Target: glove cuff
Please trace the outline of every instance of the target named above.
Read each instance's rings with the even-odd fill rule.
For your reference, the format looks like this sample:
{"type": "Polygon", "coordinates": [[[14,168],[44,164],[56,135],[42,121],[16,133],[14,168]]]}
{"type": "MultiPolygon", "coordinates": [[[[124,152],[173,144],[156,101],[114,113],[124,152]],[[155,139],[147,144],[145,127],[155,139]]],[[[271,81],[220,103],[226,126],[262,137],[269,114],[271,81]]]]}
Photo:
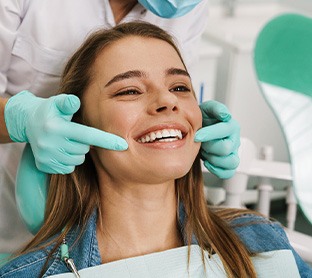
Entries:
{"type": "Polygon", "coordinates": [[[26,125],[27,113],[25,107],[30,98],[36,98],[33,94],[25,90],[11,97],[7,102],[4,109],[4,117],[6,126],[10,137],[12,141],[17,142],[28,142],[26,134],[26,125]]]}

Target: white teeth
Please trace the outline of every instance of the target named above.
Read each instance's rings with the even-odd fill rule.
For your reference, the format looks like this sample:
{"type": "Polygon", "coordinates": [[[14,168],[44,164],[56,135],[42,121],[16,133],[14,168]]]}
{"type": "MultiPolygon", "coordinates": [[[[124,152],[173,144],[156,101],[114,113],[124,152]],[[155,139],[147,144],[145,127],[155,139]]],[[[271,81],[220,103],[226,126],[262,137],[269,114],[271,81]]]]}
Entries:
{"type": "Polygon", "coordinates": [[[183,135],[182,137],[182,132],[179,130],[175,130],[177,131],[177,135],[179,139],[182,139],[183,135]]]}
{"type": "MultiPolygon", "coordinates": [[[[170,137],[171,136],[170,132],[166,129],[165,128],[162,132],[162,137],[170,137]]],[[[172,130],[174,133],[175,134],[174,130],[172,130]]],[[[173,136],[175,136],[174,134],[173,136]]]]}
{"type": "Polygon", "coordinates": [[[177,130],[169,130],[170,137],[171,135],[173,137],[177,135],[177,130]]]}
{"type": "Polygon", "coordinates": [[[155,141],[156,139],[160,139],[157,141],[162,142],[170,142],[182,139],[182,134],[181,130],[173,129],[165,129],[161,130],[155,131],[145,135],[137,140],[138,142],[142,143],[146,143],[155,141]]]}
{"type": "Polygon", "coordinates": [[[162,138],[162,134],[161,131],[157,131],[156,134],[156,138],[162,138]]]}
{"type": "Polygon", "coordinates": [[[159,142],[170,142],[180,140],[176,138],[166,138],[164,139],[160,139],[159,142]]]}

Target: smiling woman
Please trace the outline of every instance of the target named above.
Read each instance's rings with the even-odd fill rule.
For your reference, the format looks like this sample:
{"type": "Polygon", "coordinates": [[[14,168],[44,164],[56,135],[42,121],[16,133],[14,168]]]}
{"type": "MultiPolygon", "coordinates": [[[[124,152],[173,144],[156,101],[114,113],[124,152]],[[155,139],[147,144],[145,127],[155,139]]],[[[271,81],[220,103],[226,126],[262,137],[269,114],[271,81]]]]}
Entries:
{"type": "Polygon", "coordinates": [[[101,30],[91,35],[70,59],[65,69],[59,92],[74,92],[81,101],[81,108],[74,116],[73,121],[119,135],[127,140],[129,147],[126,151],[118,152],[92,147],[83,164],[67,175],[52,175],[50,183],[44,224],[35,237],[14,259],[0,270],[0,277],[34,277],[54,275],[68,272],[67,266],[77,275],[76,268],[87,277],[96,272],[102,277],[206,277],[210,271],[231,277],[255,277],[265,271],[290,274],[294,278],[298,273],[297,265],[302,276],[310,270],[291,247],[281,226],[250,211],[233,209],[209,208],[205,202],[199,155],[200,144],[194,142],[195,132],[201,127],[202,117],[194,93],[189,75],[179,52],[170,36],[160,28],[150,24],[137,22],[122,24],[110,30],[101,30]],[[256,254],[276,250],[266,257],[262,254],[258,259],[262,262],[257,263],[256,254]],[[288,260],[287,271],[281,266],[288,260]],[[277,250],[286,249],[282,254],[277,250]],[[211,255],[216,259],[210,261],[211,255]],[[207,263],[211,268],[205,267],[207,263]]]}
{"type": "MultiPolygon", "coordinates": [[[[177,51],[165,41],[157,38],[133,35],[125,37],[109,44],[98,56],[93,66],[92,78],[82,97],[82,112],[83,118],[89,125],[118,135],[126,139],[129,146],[128,151],[118,153],[100,149],[90,151],[97,167],[105,168],[105,171],[97,171],[100,179],[105,184],[111,183],[111,174],[115,173],[112,188],[122,188],[124,179],[129,183],[137,182],[146,184],[153,183],[161,183],[170,180],[169,187],[173,188],[174,179],[184,176],[191,167],[200,147],[199,143],[194,142],[195,133],[201,126],[202,121],[200,109],[194,96],[190,77],[177,51]],[[104,177],[103,172],[108,172],[104,177]]],[[[128,192],[125,196],[131,196],[128,192]]]]}

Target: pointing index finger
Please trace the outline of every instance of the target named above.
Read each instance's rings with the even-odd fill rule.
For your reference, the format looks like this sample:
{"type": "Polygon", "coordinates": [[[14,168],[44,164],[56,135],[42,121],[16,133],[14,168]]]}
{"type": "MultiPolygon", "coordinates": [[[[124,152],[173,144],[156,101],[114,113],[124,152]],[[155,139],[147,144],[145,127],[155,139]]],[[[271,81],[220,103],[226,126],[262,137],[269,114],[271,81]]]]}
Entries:
{"type": "Polygon", "coordinates": [[[69,122],[66,128],[69,133],[67,137],[68,139],[79,142],[84,144],[91,145],[111,150],[121,151],[127,149],[128,147],[126,140],[121,137],[114,134],[110,133],[91,127],[80,124],[69,122]]]}

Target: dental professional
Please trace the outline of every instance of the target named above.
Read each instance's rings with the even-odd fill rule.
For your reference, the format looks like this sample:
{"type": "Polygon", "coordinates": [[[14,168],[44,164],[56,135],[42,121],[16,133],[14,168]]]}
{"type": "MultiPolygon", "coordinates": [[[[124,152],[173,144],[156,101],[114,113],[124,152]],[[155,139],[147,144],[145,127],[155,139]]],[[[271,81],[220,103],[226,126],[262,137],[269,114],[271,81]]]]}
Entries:
{"type": "MultiPolygon", "coordinates": [[[[72,115],[80,108],[80,102],[71,95],[59,95],[55,96],[64,66],[69,57],[91,32],[101,27],[109,28],[124,22],[139,20],[155,24],[172,34],[177,40],[186,64],[192,75],[192,67],[198,59],[197,45],[205,28],[208,12],[207,0],[191,0],[183,1],[165,0],[161,1],[155,0],[91,0],[87,1],[67,0],[55,0],[51,1],[39,0],[1,0],[0,8],[0,142],[10,144],[0,144],[0,253],[14,251],[33,235],[28,233],[19,219],[14,198],[14,180],[23,145],[11,142],[30,143],[35,159],[37,168],[42,172],[66,174],[74,171],[75,166],[82,164],[91,145],[118,151],[127,150],[127,142],[118,136],[71,122],[72,115]]],[[[239,145],[239,127],[225,106],[215,101],[210,101],[201,105],[204,127],[197,132],[195,140],[202,143],[201,156],[207,169],[220,178],[229,178],[234,174],[239,162],[237,152],[239,145]]]]}

